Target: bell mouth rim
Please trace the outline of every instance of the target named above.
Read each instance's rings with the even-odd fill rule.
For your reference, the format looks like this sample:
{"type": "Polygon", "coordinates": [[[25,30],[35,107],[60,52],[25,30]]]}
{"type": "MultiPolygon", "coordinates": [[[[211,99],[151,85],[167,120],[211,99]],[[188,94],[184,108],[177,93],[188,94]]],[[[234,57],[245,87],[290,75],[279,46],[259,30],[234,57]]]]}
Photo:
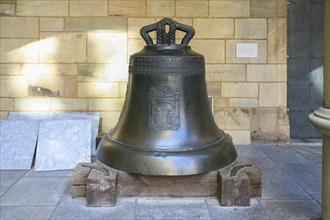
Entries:
{"type": "Polygon", "coordinates": [[[110,141],[107,137],[107,135],[104,135],[98,147],[96,155],[96,160],[112,168],[126,172],[131,173],[154,176],[174,176],[193,175],[205,173],[223,168],[234,162],[237,158],[237,152],[232,142],[228,136],[225,136],[223,141],[209,148],[197,151],[189,151],[173,152],[173,153],[158,151],[149,152],[129,149],[110,141]]]}
{"type": "Polygon", "coordinates": [[[153,152],[161,152],[159,151],[166,153],[175,153],[193,151],[198,151],[215,147],[221,142],[225,139],[225,135],[214,141],[210,143],[207,143],[202,145],[190,146],[186,146],[178,148],[172,148],[168,149],[168,147],[149,148],[137,145],[133,145],[124,143],[116,140],[111,137],[109,133],[108,133],[104,136],[109,139],[108,140],[120,145],[123,147],[127,148],[130,150],[136,151],[153,152]]]}

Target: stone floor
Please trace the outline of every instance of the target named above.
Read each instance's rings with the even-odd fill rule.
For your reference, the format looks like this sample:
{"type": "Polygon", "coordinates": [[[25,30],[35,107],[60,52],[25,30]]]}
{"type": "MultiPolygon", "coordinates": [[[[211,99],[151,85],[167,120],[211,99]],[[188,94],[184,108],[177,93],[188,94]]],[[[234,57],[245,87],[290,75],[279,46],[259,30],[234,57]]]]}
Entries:
{"type": "Polygon", "coordinates": [[[70,192],[72,171],[35,172],[31,170],[13,171],[1,171],[0,212],[0,219],[111,219],[242,219],[318,219],[321,215],[321,162],[322,148],[319,142],[304,144],[296,142],[289,147],[267,146],[238,146],[239,161],[253,163],[261,169],[263,174],[263,187],[262,198],[252,199],[250,207],[221,207],[217,198],[119,198],[115,207],[104,207],[98,208],[85,206],[85,198],[78,198],[72,199],[70,192]]]}

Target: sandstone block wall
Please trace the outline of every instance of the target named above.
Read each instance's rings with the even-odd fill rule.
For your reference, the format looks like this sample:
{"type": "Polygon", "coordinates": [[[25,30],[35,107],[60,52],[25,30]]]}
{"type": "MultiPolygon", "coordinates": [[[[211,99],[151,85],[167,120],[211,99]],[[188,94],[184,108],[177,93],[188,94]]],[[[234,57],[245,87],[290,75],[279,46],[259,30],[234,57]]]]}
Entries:
{"type": "Polygon", "coordinates": [[[286,22],[286,0],[127,0],[0,0],[0,96],[1,118],[5,119],[10,111],[94,111],[101,112],[101,130],[106,131],[115,125],[123,106],[128,76],[128,60],[130,55],[142,49],[144,42],[139,35],[139,30],[142,26],[153,23],[166,16],[185,24],[192,25],[197,32],[190,44],[193,49],[203,54],[206,59],[206,76],[209,96],[213,97],[213,113],[218,126],[232,136],[236,144],[247,144],[260,141],[264,143],[275,141],[287,142],[289,138],[289,127],[286,109],[287,105],[286,22]],[[258,56],[253,58],[237,58],[236,49],[237,43],[257,43],[258,56]]]}

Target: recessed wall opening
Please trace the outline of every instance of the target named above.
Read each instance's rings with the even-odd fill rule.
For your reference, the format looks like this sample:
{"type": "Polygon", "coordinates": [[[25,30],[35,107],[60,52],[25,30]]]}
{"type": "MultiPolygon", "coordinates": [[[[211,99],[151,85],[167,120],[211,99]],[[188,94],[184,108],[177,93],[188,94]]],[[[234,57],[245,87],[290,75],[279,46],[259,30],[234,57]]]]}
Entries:
{"type": "Polygon", "coordinates": [[[323,33],[324,25],[323,21],[324,15],[323,0],[306,0],[304,1],[288,0],[288,28],[287,32],[288,44],[288,111],[290,123],[290,131],[291,139],[316,139],[321,138],[321,134],[309,122],[307,118],[308,114],[322,106],[323,86],[323,33]]]}

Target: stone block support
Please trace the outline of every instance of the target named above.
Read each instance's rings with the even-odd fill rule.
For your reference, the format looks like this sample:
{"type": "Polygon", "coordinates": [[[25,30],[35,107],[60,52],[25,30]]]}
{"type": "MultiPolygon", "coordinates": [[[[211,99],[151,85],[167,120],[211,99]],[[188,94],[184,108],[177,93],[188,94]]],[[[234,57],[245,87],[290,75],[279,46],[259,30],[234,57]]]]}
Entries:
{"type": "Polygon", "coordinates": [[[262,192],[261,181],[261,172],[255,165],[249,164],[243,164],[235,163],[223,169],[219,170],[219,182],[220,194],[219,201],[222,206],[250,206],[250,197],[261,197],[262,192]]]}
{"type": "Polygon", "coordinates": [[[91,168],[85,165],[88,165],[80,162],[75,168],[73,171],[72,178],[72,196],[73,198],[78,197],[86,197],[87,193],[86,182],[87,184],[87,178],[91,170],[91,168]]]}
{"type": "Polygon", "coordinates": [[[249,185],[250,185],[248,176],[244,173],[239,173],[238,175],[232,176],[227,177],[220,174],[220,178],[219,183],[221,192],[220,193],[220,204],[223,206],[249,206],[250,204],[250,190],[249,185]]]}
{"type": "Polygon", "coordinates": [[[250,206],[250,197],[261,197],[262,193],[261,178],[261,172],[255,165],[249,164],[241,164],[236,162],[220,170],[203,174],[184,176],[149,176],[124,172],[115,170],[99,163],[79,163],[73,172],[72,187],[72,197],[86,197],[87,202],[87,206],[97,207],[104,206],[115,206],[116,198],[119,197],[210,197],[217,197],[222,206],[250,206]]]}
{"type": "Polygon", "coordinates": [[[106,168],[102,166],[91,166],[93,168],[87,178],[87,206],[97,207],[106,206],[115,206],[116,198],[116,184],[117,172],[106,168]]]}

